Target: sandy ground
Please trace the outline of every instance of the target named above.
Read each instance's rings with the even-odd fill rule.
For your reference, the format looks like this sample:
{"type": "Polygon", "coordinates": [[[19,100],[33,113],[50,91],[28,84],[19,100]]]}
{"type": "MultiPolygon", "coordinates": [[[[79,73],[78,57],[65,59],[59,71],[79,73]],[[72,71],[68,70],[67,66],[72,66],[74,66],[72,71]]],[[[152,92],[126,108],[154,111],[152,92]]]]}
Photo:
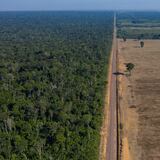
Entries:
{"type": "Polygon", "coordinates": [[[101,134],[100,149],[99,160],[105,160],[106,158],[106,152],[107,148],[106,143],[107,145],[108,130],[107,132],[108,128],[108,125],[109,121],[108,116],[109,118],[108,113],[109,115],[108,106],[108,92],[106,92],[105,103],[104,112],[103,119],[103,123],[101,129],[101,131],[100,136],[101,134]]]}
{"type": "Polygon", "coordinates": [[[121,160],[160,160],[160,40],[145,40],[145,47],[140,49],[139,41],[133,40],[127,40],[127,42],[123,42],[122,40],[119,40],[119,71],[125,74],[125,64],[130,62],[134,64],[135,68],[132,73],[130,77],[123,75],[119,76],[119,94],[120,120],[121,146],[121,160]]]}
{"type": "MultiPolygon", "coordinates": [[[[101,129],[100,135],[101,135],[100,145],[100,149],[99,160],[106,160],[106,155],[107,147],[106,143],[107,145],[108,132],[109,116],[109,100],[110,94],[109,89],[108,85],[109,86],[111,82],[110,81],[110,77],[108,75],[110,75],[111,73],[111,65],[109,65],[109,68],[108,73],[107,77],[106,78],[108,83],[107,83],[105,91],[104,104],[103,119],[103,123],[101,129]]],[[[110,63],[112,60],[112,56],[110,56],[110,63]]]]}

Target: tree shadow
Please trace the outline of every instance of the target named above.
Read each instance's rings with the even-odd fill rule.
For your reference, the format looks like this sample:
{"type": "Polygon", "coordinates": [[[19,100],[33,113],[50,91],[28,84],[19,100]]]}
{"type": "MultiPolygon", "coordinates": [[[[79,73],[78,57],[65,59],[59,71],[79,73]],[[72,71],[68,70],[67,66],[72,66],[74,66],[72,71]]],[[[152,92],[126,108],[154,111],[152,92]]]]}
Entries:
{"type": "Polygon", "coordinates": [[[113,74],[117,76],[122,75],[126,75],[124,73],[120,72],[114,72],[113,74]]]}

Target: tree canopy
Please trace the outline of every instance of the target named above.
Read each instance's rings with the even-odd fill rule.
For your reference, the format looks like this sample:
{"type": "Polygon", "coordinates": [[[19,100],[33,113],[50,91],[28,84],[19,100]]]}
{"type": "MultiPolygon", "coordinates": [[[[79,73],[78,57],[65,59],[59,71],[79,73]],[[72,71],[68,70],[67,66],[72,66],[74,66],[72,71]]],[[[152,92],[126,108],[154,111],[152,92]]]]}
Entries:
{"type": "Polygon", "coordinates": [[[103,104],[103,90],[106,84],[106,77],[108,58],[111,49],[113,26],[113,12],[1,12],[0,17],[0,108],[0,159],[11,160],[59,160],[94,160],[98,158],[99,138],[99,132],[101,123],[103,104]]]}

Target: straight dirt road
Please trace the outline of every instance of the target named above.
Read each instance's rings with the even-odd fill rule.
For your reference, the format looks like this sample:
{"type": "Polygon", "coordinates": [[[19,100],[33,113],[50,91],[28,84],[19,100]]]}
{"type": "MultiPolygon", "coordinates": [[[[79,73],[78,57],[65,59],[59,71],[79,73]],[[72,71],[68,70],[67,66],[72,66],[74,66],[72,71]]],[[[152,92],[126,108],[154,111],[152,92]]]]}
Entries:
{"type": "Polygon", "coordinates": [[[114,20],[114,30],[113,41],[111,57],[111,61],[110,66],[111,64],[111,69],[109,75],[110,78],[108,79],[110,80],[109,84],[109,117],[108,132],[107,147],[106,156],[107,160],[117,160],[117,154],[118,156],[117,149],[117,78],[115,73],[117,73],[117,37],[116,20],[116,15],[115,13],[114,20]]]}

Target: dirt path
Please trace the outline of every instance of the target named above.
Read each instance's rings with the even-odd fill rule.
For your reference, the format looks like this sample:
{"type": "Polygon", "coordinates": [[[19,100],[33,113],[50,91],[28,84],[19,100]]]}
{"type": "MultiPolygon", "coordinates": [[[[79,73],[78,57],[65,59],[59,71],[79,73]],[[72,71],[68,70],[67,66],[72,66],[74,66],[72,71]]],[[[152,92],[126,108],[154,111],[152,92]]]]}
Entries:
{"type": "Polygon", "coordinates": [[[107,150],[107,155],[106,159],[109,160],[117,160],[117,78],[115,73],[117,72],[117,53],[117,48],[116,27],[116,19],[115,17],[114,28],[114,35],[113,42],[112,59],[112,63],[111,72],[109,76],[110,76],[110,84],[109,89],[110,87],[109,107],[109,122],[108,133],[107,150]]]}
{"type": "Polygon", "coordinates": [[[113,43],[111,57],[110,62],[110,66],[108,80],[108,85],[106,93],[105,102],[105,109],[104,118],[101,135],[100,155],[100,160],[117,160],[117,113],[116,109],[117,105],[117,95],[116,90],[117,92],[117,86],[116,75],[112,73],[116,73],[117,69],[117,59],[116,61],[117,55],[116,56],[117,50],[117,40],[116,35],[117,37],[116,22],[116,15],[114,18],[114,28],[113,43]]]}

